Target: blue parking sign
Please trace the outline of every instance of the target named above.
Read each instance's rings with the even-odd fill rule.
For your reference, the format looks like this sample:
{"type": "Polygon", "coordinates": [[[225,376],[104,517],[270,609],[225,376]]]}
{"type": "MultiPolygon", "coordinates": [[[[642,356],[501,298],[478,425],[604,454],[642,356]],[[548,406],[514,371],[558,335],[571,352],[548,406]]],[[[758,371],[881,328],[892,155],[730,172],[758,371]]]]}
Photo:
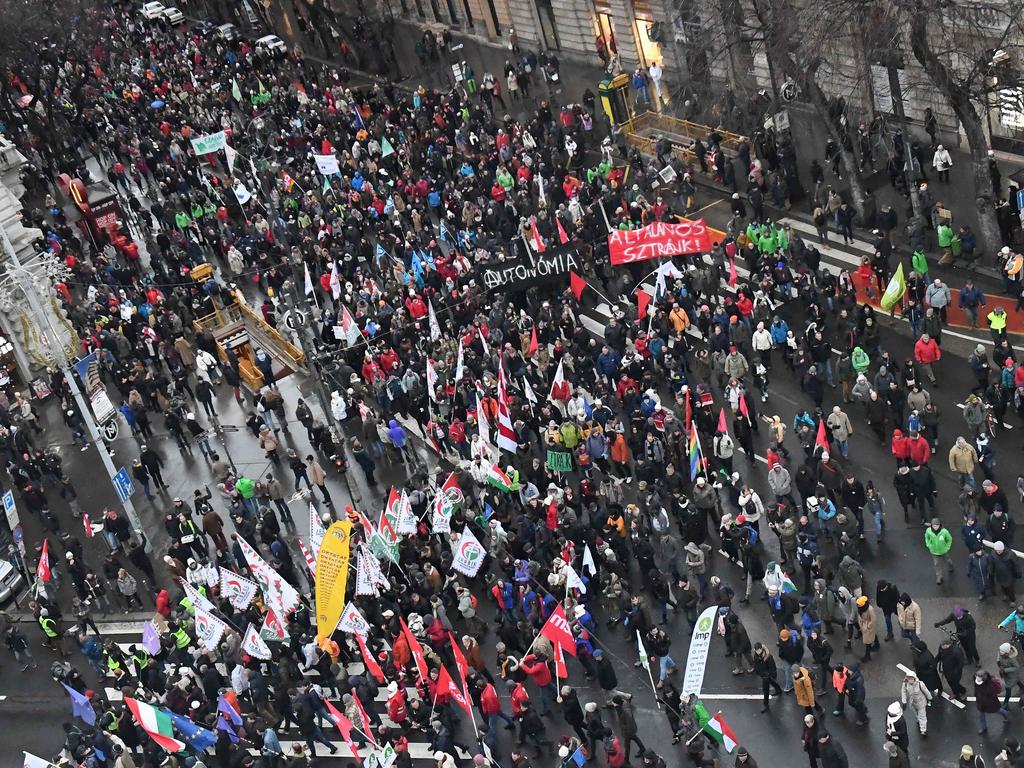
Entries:
{"type": "Polygon", "coordinates": [[[113,482],[117,491],[119,498],[122,503],[128,500],[135,491],[134,485],[125,468],[122,466],[113,479],[113,482]]]}

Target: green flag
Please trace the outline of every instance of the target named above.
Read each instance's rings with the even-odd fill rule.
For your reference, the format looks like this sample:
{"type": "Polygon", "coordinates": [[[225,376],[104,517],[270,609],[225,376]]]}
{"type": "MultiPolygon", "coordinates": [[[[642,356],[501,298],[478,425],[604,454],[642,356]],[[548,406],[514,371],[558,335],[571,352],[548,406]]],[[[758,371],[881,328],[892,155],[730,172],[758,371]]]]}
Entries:
{"type": "Polygon", "coordinates": [[[903,270],[902,261],[890,280],[880,301],[880,307],[885,311],[890,311],[895,304],[901,300],[906,290],[906,285],[903,270]]]}
{"type": "Polygon", "coordinates": [[[233,98],[237,101],[241,101],[242,95],[236,79],[232,79],[232,94],[233,98]]]}
{"type": "Polygon", "coordinates": [[[382,158],[385,158],[392,154],[394,154],[395,150],[390,142],[387,137],[383,137],[381,142],[382,158]]]}
{"type": "Polygon", "coordinates": [[[328,177],[324,177],[322,190],[322,194],[326,195],[331,189],[330,183],[328,177]]]}

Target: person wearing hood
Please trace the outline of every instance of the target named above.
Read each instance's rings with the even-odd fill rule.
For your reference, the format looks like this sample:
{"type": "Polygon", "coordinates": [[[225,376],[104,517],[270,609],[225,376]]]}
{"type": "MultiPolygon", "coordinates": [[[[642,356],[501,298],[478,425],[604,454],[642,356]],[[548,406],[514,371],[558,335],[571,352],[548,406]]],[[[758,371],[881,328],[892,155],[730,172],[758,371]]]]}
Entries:
{"type": "Polygon", "coordinates": [[[900,703],[893,701],[887,709],[886,718],[885,732],[887,740],[893,742],[902,751],[907,755],[909,748],[909,736],[906,721],[903,715],[903,709],[900,703]]]}
{"type": "Polygon", "coordinates": [[[951,638],[947,638],[940,644],[936,658],[937,667],[951,689],[954,698],[962,701],[966,695],[966,690],[961,682],[964,668],[967,660],[964,650],[960,643],[954,642],[951,638]]]}
{"type": "Polygon", "coordinates": [[[901,685],[900,701],[905,711],[908,707],[913,710],[917,718],[919,730],[922,737],[927,737],[927,709],[932,703],[932,693],[917,676],[916,672],[911,671],[907,673],[901,685]]]}
{"type": "MultiPolygon", "coordinates": [[[[1016,646],[1008,642],[1004,642],[999,647],[997,661],[998,672],[1004,688],[1003,708],[1008,709],[1009,703],[1015,687],[1024,695],[1024,683],[1021,679],[1019,652],[1016,646]]],[[[1021,698],[1021,708],[1024,709],[1024,698],[1021,698]]]]}
{"type": "Polygon", "coordinates": [[[987,715],[999,713],[1008,724],[1009,718],[1008,709],[1002,705],[999,699],[1000,688],[998,683],[992,675],[983,669],[978,669],[975,674],[974,683],[975,700],[977,711],[978,733],[982,735],[988,732],[987,715]]]}
{"type": "Polygon", "coordinates": [[[835,740],[828,731],[822,731],[818,737],[818,752],[822,768],[849,768],[849,762],[845,751],[838,741],[835,740]]]}
{"type": "Polygon", "coordinates": [[[918,603],[911,598],[908,593],[904,592],[900,596],[897,606],[897,618],[902,630],[902,636],[914,642],[918,639],[923,627],[922,611],[918,603]]]}
{"type": "Polygon", "coordinates": [[[893,741],[886,740],[882,747],[888,758],[888,768],[910,768],[908,755],[904,752],[893,741]]]}
{"type": "Polygon", "coordinates": [[[739,746],[736,752],[736,757],[734,763],[734,768],[758,768],[758,764],[745,747],[739,746]]]}

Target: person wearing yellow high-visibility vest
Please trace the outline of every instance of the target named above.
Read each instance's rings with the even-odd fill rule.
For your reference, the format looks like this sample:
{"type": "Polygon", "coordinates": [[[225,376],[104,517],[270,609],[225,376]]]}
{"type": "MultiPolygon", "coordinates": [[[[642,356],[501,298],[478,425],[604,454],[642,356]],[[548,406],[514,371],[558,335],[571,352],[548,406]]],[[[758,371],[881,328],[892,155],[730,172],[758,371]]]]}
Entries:
{"type": "Polygon", "coordinates": [[[990,333],[994,341],[998,343],[1003,336],[1005,336],[1008,318],[1004,309],[1000,306],[996,306],[987,316],[990,333]]]}
{"type": "Polygon", "coordinates": [[[45,637],[44,644],[56,649],[65,659],[70,656],[65,646],[63,637],[56,619],[51,618],[45,608],[40,611],[38,622],[45,637]]]}
{"type": "Polygon", "coordinates": [[[184,628],[175,622],[171,622],[168,626],[170,635],[174,642],[175,646],[174,654],[176,660],[180,663],[189,663],[191,659],[188,653],[188,648],[192,641],[191,638],[184,628]]]}

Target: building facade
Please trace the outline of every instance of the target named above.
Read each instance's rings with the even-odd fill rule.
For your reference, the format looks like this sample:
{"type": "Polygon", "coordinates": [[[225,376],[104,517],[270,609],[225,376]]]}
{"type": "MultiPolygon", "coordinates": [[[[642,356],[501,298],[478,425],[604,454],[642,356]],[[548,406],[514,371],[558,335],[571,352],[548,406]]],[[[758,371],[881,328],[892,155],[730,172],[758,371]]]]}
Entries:
{"type": "MultiPolygon", "coordinates": [[[[623,71],[659,62],[666,86],[704,87],[712,92],[729,86],[739,97],[758,91],[777,95],[787,79],[773,68],[754,28],[759,0],[380,0],[383,12],[431,27],[443,26],[506,47],[513,29],[520,44],[535,50],[549,50],[560,58],[599,66],[607,60],[600,54],[617,55],[623,71]]],[[[859,37],[853,29],[837,36],[837,43],[819,70],[818,82],[829,96],[843,97],[852,113],[863,121],[876,112],[891,113],[893,105],[886,65],[853,42],[859,37]]],[[[946,140],[959,141],[960,131],[954,112],[909,53],[909,44],[896,33],[893,45],[906,51],[898,71],[907,118],[920,126],[930,108],[946,140]]],[[[1024,76],[1017,75],[1012,86],[994,76],[979,107],[996,148],[1017,152],[1024,134],[1024,76]]],[[[1017,58],[1016,46],[1008,45],[1006,16],[997,4],[971,1],[961,14],[975,48],[1006,48],[1009,58],[1017,58]]]]}

